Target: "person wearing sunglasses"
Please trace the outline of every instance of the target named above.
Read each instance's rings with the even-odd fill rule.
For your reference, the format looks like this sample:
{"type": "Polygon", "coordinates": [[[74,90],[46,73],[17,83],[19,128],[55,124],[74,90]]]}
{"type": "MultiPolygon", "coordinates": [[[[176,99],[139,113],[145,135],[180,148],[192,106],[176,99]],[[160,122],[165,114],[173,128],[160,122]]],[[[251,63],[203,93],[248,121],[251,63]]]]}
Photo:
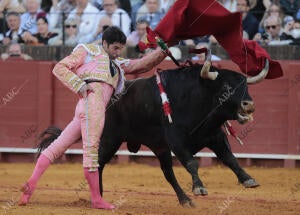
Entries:
{"type": "Polygon", "coordinates": [[[267,41],[268,39],[268,42],[269,46],[271,42],[274,41],[280,41],[280,36],[282,32],[281,23],[282,25],[282,20],[278,17],[273,16],[269,16],[265,21],[264,23],[264,27],[265,31],[268,36],[267,41]]]}
{"type": "Polygon", "coordinates": [[[65,38],[64,44],[68,46],[73,46],[77,45],[78,41],[78,25],[76,19],[71,18],[67,18],[69,19],[66,19],[64,24],[65,38]]]}
{"type": "Polygon", "coordinates": [[[280,17],[274,16],[270,16],[264,20],[264,27],[265,33],[259,33],[255,35],[254,40],[258,41],[260,44],[269,45],[284,45],[288,44],[292,42],[292,40],[285,38],[283,34],[282,23],[282,21],[280,17]]]}
{"type": "Polygon", "coordinates": [[[87,0],[76,0],[76,8],[69,13],[68,19],[70,18],[75,19],[79,21],[78,28],[78,33],[79,43],[89,43],[90,41],[89,42],[90,35],[93,35],[97,30],[97,24],[98,24],[101,17],[100,15],[100,11],[87,0]]]}
{"type": "Polygon", "coordinates": [[[279,17],[282,19],[284,18],[284,14],[279,4],[278,4],[274,2],[270,4],[267,8],[259,24],[259,27],[258,32],[264,32],[264,23],[266,19],[270,16],[274,16],[279,17]]]}

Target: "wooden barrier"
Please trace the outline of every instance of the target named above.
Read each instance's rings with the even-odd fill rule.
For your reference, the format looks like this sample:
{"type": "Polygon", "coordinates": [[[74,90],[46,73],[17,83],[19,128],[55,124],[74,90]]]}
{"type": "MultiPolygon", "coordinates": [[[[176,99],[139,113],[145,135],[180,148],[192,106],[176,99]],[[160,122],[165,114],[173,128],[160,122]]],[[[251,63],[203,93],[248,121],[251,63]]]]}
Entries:
{"type": "MultiPolygon", "coordinates": [[[[32,148],[35,144],[35,137],[49,125],[57,125],[63,129],[73,117],[77,96],[66,88],[53,76],[51,72],[55,62],[43,61],[12,61],[8,62],[0,62],[0,139],[0,160],[9,162],[20,161],[33,161],[32,148]]],[[[253,122],[242,126],[233,121],[232,123],[238,134],[244,142],[244,146],[238,145],[236,141],[230,137],[230,142],[233,150],[241,160],[244,165],[260,165],[293,167],[300,166],[300,99],[300,61],[280,61],[284,71],[284,77],[274,80],[266,80],[261,83],[249,86],[249,91],[255,103],[256,109],[253,122]]],[[[199,154],[201,165],[210,165],[217,162],[209,150],[206,149],[199,154]]],[[[80,159],[81,144],[74,144],[65,158],[73,161],[76,156],[80,159]]],[[[230,61],[216,61],[212,65],[222,68],[232,69],[238,71],[238,67],[230,61]]],[[[127,146],[123,145],[118,155],[125,155],[122,159],[139,161],[140,157],[135,157],[125,152],[127,146]]],[[[176,67],[171,61],[164,61],[158,67],[163,69],[176,67]]],[[[143,74],[126,76],[129,79],[140,77],[148,77],[153,74],[153,70],[143,74]]],[[[141,155],[146,155],[152,162],[152,158],[147,151],[142,151],[141,155]]],[[[143,146],[143,150],[148,150],[143,146]]]]}

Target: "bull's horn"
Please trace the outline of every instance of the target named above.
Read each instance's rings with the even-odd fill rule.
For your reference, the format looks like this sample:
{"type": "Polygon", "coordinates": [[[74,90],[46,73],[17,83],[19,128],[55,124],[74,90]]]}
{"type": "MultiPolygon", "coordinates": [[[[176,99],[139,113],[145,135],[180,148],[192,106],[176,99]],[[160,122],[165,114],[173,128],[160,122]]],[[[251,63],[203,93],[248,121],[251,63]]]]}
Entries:
{"type": "Polygon", "coordinates": [[[269,70],[269,62],[267,58],[265,62],[265,66],[262,70],[258,75],[252,77],[248,77],[247,79],[247,83],[249,84],[253,84],[258,83],[264,79],[267,75],[269,70]]]}
{"type": "Polygon", "coordinates": [[[200,72],[200,77],[204,78],[205,79],[215,80],[217,78],[218,72],[208,72],[210,71],[211,63],[211,53],[210,49],[207,49],[207,52],[205,57],[206,59],[204,64],[200,72]]]}

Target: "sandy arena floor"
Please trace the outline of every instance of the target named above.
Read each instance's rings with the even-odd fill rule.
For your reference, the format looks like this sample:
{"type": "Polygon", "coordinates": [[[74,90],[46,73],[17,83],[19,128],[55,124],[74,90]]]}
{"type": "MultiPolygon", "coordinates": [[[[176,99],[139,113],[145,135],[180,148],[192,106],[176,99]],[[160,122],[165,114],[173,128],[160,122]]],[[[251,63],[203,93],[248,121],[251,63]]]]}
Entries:
{"type": "Polygon", "coordinates": [[[175,167],[175,173],[182,187],[196,204],[197,208],[184,208],[180,206],[173,190],[164,178],[160,168],[145,165],[133,164],[107,165],[104,173],[104,196],[106,200],[115,204],[117,208],[112,211],[97,210],[90,208],[88,188],[83,176],[83,172],[80,164],[55,164],[51,166],[41,179],[30,203],[24,207],[19,207],[16,203],[19,197],[19,187],[31,174],[34,164],[14,164],[0,163],[0,214],[29,215],[57,215],[70,214],[74,215],[101,214],[120,214],[129,215],[152,214],[158,215],[163,214],[177,215],[190,214],[212,214],[267,215],[300,214],[300,169],[264,168],[247,168],[248,173],[260,183],[260,187],[253,189],[246,189],[237,184],[237,179],[229,169],[222,167],[201,168],[199,172],[208,190],[209,196],[192,196],[190,175],[181,167],[175,167]]]}

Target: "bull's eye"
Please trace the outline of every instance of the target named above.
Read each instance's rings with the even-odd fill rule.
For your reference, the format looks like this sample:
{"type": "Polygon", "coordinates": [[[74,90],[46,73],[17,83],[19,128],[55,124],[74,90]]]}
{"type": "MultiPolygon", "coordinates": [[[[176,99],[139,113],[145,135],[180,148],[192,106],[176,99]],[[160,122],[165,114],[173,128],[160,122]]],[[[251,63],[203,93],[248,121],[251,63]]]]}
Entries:
{"type": "Polygon", "coordinates": [[[242,103],[243,106],[247,106],[248,104],[248,102],[244,101],[242,103]]]}

